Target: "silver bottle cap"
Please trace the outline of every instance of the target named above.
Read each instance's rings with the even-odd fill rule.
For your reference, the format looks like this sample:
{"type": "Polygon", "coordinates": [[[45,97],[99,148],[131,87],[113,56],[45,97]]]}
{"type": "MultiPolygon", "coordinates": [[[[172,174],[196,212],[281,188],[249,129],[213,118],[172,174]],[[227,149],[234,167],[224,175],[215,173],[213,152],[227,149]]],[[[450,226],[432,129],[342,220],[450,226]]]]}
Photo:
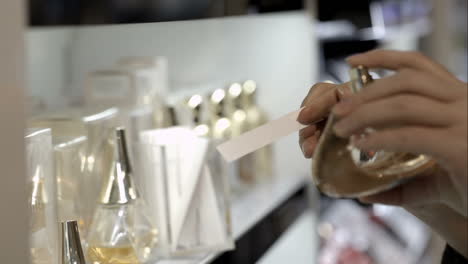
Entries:
{"type": "Polygon", "coordinates": [[[62,246],[61,255],[62,253],[61,260],[61,264],[86,264],[81,244],[77,221],[67,221],[61,223],[62,240],[61,242],[62,246]]]}
{"type": "Polygon", "coordinates": [[[133,172],[129,157],[125,135],[125,128],[121,127],[115,129],[115,135],[116,155],[107,183],[104,187],[101,194],[100,201],[101,204],[110,205],[118,205],[127,204],[138,198],[138,193],[133,180],[133,172]]]}
{"type": "Polygon", "coordinates": [[[364,87],[373,82],[373,79],[368,70],[367,67],[361,65],[354,68],[350,69],[349,74],[350,74],[352,93],[357,93],[361,91],[364,87]]]}

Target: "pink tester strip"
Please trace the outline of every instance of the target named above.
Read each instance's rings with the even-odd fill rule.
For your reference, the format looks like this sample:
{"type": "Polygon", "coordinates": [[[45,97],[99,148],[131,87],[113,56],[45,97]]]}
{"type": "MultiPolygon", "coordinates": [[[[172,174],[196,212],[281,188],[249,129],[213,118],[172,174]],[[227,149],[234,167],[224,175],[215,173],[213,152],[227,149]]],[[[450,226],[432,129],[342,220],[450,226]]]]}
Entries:
{"type": "Polygon", "coordinates": [[[300,130],[301,129],[307,127],[297,122],[298,116],[302,109],[299,109],[271,122],[247,132],[227,142],[220,144],[217,149],[227,162],[232,162],[263,147],[268,145],[282,138],[300,130]]]}

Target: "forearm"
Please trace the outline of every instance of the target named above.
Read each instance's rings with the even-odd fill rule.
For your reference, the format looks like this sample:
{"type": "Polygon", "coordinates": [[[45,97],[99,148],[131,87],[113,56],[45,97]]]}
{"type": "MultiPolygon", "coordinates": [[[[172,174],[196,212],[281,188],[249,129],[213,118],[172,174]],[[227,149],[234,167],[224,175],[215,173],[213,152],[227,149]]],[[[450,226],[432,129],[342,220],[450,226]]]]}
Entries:
{"type": "Polygon", "coordinates": [[[436,232],[451,246],[466,258],[468,257],[468,246],[467,242],[468,238],[468,219],[446,206],[439,204],[438,205],[434,204],[415,208],[404,208],[431,227],[436,232]]]}

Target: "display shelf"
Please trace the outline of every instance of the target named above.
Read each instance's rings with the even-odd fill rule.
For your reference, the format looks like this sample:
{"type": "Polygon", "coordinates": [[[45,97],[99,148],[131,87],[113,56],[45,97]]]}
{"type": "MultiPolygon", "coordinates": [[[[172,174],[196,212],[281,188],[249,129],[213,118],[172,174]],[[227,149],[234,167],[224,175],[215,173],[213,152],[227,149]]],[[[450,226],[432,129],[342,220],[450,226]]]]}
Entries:
{"type": "MultiPolygon", "coordinates": [[[[246,190],[245,194],[233,200],[232,207],[232,212],[233,234],[235,241],[243,236],[248,230],[254,226],[267,215],[280,205],[301,188],[308,184],[308,178],[304,175],[294,175],[282,174],[285,176],[279,176],[274,178],[270,181],[265,182],[252,186],[246,190]]],[[[218,253],[204,254],[185,259],[165,260],[158,261],[154,264],[208,264],[223,252],[218,253]]]]}

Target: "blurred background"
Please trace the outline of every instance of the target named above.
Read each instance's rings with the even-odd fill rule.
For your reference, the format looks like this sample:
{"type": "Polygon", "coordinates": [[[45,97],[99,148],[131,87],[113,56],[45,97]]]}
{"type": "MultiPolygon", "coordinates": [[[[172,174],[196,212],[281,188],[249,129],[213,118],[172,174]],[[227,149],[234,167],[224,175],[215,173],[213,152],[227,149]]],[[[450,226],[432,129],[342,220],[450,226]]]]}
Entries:
{"type": "MultiPolygon", "coordinates": [[[[377,48],[420,51],[443,64],[461,79],[467,81],[467,0],[373,0],[351,1],[329,0],[46,0],[28,0],[29,29],[26,33],[28,92],[27,105],[30,116],[71,107],[82,107],[87,104],[87,80],[91,73],[104,69],[115,69],[115,63],[124,56],[163,56],[168,62],[168,92],[160,97],[169,105],[195,94],[206,94],[218,89],[227,89],[234,83],[254,80],[258,86],[257,103],[271,120],[297,108],[313,83],[329,80],[339,83],[349,81],[348,66],[344,60],[347,56],[377,48]]],[[[310,162],[303,159],[297,144],[297,135],[293,135],[273,145],[274,175],[270,181],[259,181],[234,194],[232,199],[233,237],[236,247],[233,251],[186,258],[183,263],[308,263],[328,264],[361,263],[392,264],[425,264],[440,263],[440,257],[445,244],[421,222],[401,209],[387,206],[367,206],[352,200],[331,199],[319,194],[310,181],[310,162]]]]}

